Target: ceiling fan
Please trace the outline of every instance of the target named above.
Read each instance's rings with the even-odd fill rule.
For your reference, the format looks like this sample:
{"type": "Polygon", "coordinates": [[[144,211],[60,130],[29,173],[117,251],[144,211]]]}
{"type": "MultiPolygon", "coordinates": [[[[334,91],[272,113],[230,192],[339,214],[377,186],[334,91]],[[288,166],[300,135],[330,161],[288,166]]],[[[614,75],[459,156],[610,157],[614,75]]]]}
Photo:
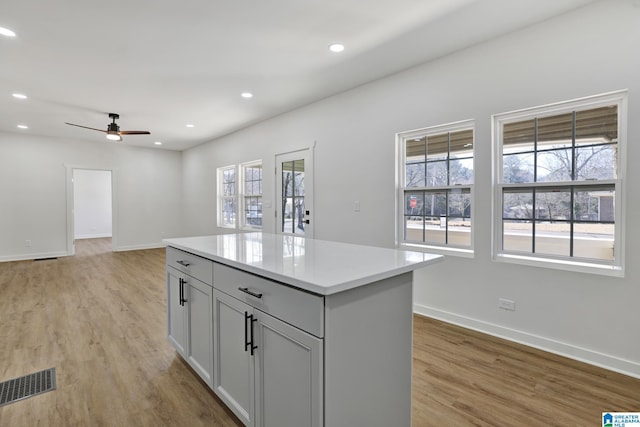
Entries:
{"type": "Polygon", "coordinates": [[[112,118],[112,123],[108,123],[107,130],[98,129],[66,122],[64,123],[69,125],[74,126],[106,133],[106,138],[110,140],[117,141],[122,141],[122,135],[148,135],[151,133],[148,131],[134,131],[120,130],[120,127],[116,123],[116,119],[119,119],[119,114],[113,113],[109,113],[108,115],[111,120],[112,118]]]}

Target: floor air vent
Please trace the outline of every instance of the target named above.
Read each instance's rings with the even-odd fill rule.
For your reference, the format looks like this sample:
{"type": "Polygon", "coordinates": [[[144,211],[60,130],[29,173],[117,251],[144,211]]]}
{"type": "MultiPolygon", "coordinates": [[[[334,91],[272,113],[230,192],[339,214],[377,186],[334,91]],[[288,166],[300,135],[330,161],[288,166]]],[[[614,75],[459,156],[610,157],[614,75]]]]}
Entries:
{"type": "Polygon", "coordinates": [[[0,383],[0,406],[8,404],[37,395],[56,389],[56,381],[55,368],[48,369],[21,377],[6,381],[0,383]]]}

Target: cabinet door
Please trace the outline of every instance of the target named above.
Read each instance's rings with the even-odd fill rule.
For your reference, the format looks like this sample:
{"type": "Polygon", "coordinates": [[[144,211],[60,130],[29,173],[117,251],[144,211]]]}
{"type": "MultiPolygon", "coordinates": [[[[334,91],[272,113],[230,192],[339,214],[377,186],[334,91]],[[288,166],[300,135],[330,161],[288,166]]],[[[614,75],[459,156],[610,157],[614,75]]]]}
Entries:
{"type": "Polygon", "coordinates": [[[253,357],[246,348],[245,344],[249,339],[251,319],[247,319],[247,315],[251,315],[254,311],[251,307],[244,303],[213,288],[214,302],[214,391],[246,426],[254,425],[254,372],[253,357]]]}
{"type": "Polygon", "coordinates": [[[308,427],[323,427],[323,341],[265,313],[255,310],[255,315],[258,320],[254,339],[258,347],[255,351],[256,377],[256,425],[263,427],[281,427],[285,426],[308,427]]]}
{"type": "Polygon", "coordinates": [[[181,273],[174,269],[169,267],[167,270],[167,301],[168,339],[182,357],[186,357],[187,338],[186,327],[186,306],[182,305],[183,288],[182,281],[185,276],[181,273]]]}
{"type": "Polygon", "coordinates": [[[211,388],[213,388],[213,377],[212,373],[213,361],[213,304],[212,287],[193,278],[188,277],[186,283],[186,298],[188,306],[188,333],[187,358],[188,362],[192,367],[211,388]]]}

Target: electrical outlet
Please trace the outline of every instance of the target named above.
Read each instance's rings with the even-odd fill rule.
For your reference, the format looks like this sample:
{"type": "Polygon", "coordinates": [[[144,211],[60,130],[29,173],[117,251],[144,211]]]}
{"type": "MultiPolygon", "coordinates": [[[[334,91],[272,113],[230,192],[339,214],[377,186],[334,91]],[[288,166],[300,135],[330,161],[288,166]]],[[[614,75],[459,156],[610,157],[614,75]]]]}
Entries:
{"type": "Polygon", "coordinates": [[[360,210],[360,202],[359,200],[355,200],[353,204],[353,208],[354,212],[359,212],[360,210]]]}
{"type": "Polygon", "coordinates": [[[25,240],[25,247],[31,247],[31,240],[25,240]]]}
{"type": "Polygon", "coordinates": [[[502,298],[498,298],[498,308],[510,311],[515,311],[516,308],[515,301],[502,298]]]}

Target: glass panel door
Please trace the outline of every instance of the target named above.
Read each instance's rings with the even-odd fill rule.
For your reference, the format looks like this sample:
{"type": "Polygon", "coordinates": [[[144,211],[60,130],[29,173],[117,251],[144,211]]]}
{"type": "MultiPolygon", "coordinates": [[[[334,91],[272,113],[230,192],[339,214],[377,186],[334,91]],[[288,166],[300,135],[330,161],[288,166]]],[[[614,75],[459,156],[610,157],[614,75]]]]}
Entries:
{"type": "Polygon", "coordinates": [[[277,232],[287,234],[311,237],[313,228],[311,217],[311,189],[310,184],[312,177],[310,170],[311,163],[310,158],[310,149],[304,151],[280,155],[277,156],[277,187],[278,191],[277,202],[277,232]]]}
{"type": "Polygon", "coordinates": [[[284,233],[300,234],[304,234],[305,228],[305,222],[310,220],[305,218],[305,168],[304,159],[298,159],[281,163],[282,194],[281,207],[283,214],[280,221],[284,233]]]}

